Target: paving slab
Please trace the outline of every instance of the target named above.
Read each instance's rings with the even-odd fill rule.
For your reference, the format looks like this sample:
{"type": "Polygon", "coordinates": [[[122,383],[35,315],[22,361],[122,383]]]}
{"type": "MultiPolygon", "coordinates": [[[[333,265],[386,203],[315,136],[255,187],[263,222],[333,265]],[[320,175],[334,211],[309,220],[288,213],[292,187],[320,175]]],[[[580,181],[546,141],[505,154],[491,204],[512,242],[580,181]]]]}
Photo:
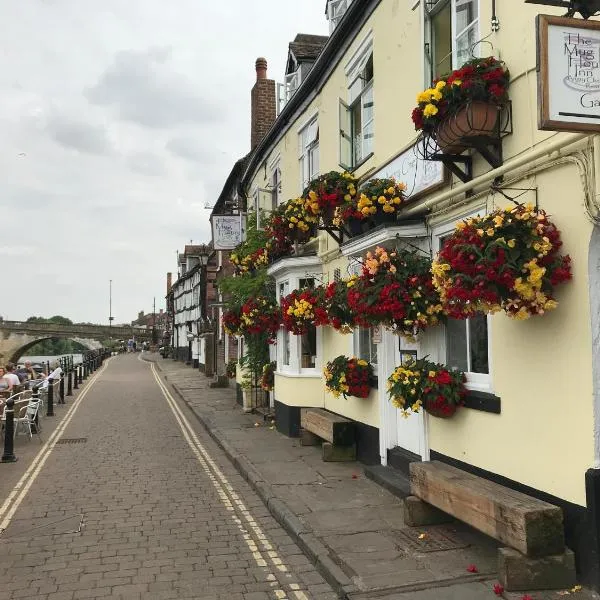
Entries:
{"type": "MultiPolygon", "coordinates": [[[[497,597],[492,589],[497,580],[497,542],[458,522],[433,527],[407,528],[403,521],[402,500],[363,475],[361,463],[323,463],[320,448],[300,446],[298,440],[285,437],[260,415],[244,413],[236,402],[234,388],[211,388],[205,375],[173,360],[151,356],[181,397],[246,477],[255,487],[275,517],[290,533],[341,597],[351,600],[490,600],[497,597]],[[476,574],[466,570],[471,565],[477,565],[476,574]]],[[[588,600],[600,598],[587,589],[572,595],[573,599],[588,600]]],[[[533,600],[559,599],[558,590],[547,594],[531,593],[533,600]]],[[[505,594],[506,600],[521,600],[522,592],[517,595],[505,594]]]]}

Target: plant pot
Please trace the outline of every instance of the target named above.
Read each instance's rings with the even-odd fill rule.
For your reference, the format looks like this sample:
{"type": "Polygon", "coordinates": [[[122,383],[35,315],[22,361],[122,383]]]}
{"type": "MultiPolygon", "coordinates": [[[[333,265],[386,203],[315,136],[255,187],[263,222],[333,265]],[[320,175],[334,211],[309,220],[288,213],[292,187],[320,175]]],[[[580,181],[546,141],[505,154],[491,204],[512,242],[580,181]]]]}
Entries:
{"type": "Polygon", "coordinates": [[[348,228],[351,236],[356,236],[361,235],[365,231],[364,227],[367,219],[358,219],[351,216],[348,221],[348,228]]]}
{"type": "Polygon", "coordinates": [[[460,154],[471,146],[470,138],[479,137],[494,137],[499,116],[499,106],[495,104],[481,101],[474,101],[462,107],[455,113],[447,117],[435,130],[435,136],[438,146],[444,154],[460,154]]]}
{"type": "Polygon", "coordinates": [[[453,404],[446,404],[442,407],[433,406],[432,401],[426,399],[425,406],[425,410],[431,415],[440,418],[451,418],[456,412],[457,406],[453,404]]]}
{"type": "Polygon", "coordinates": [[[324,224],[328,226],[332,225],[335,214],[336,205],[328,203],[321,209],[321,218],[324,224]]]}

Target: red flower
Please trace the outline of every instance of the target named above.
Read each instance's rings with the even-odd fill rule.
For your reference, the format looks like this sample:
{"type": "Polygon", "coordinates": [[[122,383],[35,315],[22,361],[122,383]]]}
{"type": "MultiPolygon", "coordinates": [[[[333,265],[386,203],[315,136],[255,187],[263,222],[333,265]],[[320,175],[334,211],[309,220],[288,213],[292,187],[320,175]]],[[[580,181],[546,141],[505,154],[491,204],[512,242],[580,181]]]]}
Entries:
{"type": "Polygon", "coordinates": [[[522,596],[521,600],[534,600],[534,598],[530,595],[528,594],[526,594],[522,596]]]}
{"type": "Polygon", "coordinates": [[[498,596],[502,596],[504,592],[504,589],[502,585],[500,584],[495,584],[493,587],[493,589],[494,593],[498,596]]]}
{"type": "Polygon", "coordinates": [[[478,571],[477,565],[471,564],[467,567],[467,571],[471,573],[477,573],[478,571]]]}
{"type": "Polygon", "coordinates": [[[448,371],[441,371],[436,374],[435,380],[436,382],[437,383],[441,385],[447,385],[451,383],[452,383],[452,379],[448,371]]]}
{"type": "Polygon", "coordinates": [[[423,114],[422,110],[418,107],[416,107],[412,112],[412,120],[415,126],[415,130],[419,130],[423,128],[423,114]]]}
{"type": "Polygon", "coordinates": [[[497,98],[501,98],[505,93],[505,88],[495,83],[489,86],[489,92],[494,96],[497,98]]]}

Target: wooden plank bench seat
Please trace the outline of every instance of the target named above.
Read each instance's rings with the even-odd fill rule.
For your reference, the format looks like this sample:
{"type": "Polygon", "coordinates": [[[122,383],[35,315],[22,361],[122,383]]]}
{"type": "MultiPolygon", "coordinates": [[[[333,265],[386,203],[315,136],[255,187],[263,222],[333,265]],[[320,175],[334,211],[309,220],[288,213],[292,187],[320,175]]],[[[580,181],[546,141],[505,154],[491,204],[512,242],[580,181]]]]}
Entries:
{"type": "Polygon", "coordinates": [[[356,460],[355,426],[353,421],[319,408],[303,408],[301,412],[301,424],[302,430],[301,445],[319,445],[323,439],[322,448],[324,461],[337,461],[356,460]]]}
{"type": "Polygon", "coordinates": [[[561,508],[438,461],[426,462],[414,462],[410,464],[410,484],[412,496],[406,499],[405,514],[409,525],[422,525],[440,521],[440,510],[511,547],[499,549],[499,573],[502,584],[509,590],[565,588],[575,582],[574,554],[565,547],[563,517],[561,508]],[[414,514],[421,518],[422,523],[414,522],[414,514]]]}

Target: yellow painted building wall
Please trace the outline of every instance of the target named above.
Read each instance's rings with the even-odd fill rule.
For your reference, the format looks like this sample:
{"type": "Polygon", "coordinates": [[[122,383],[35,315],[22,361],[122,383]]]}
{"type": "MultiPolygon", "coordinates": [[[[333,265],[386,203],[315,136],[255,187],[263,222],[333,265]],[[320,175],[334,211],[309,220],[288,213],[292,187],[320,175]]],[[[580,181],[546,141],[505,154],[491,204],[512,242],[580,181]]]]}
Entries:
{"type": "MultiPolygon", "coordinates": [[[[452,419],[445,421],[429,417],[429,444],[431,449],[579,504],[585,504],[584,472],[593,463],[591,344],[587,263],[591,226],[584,214],[582,180],[575,164],[561,164],[513,184],[517,187],[537,187],[540,207],[549,212],[563,233],[564,250],[573,257],[574,281],[558,289],[559,308],[552,313],[523,322],[513,322],[502,314],[492,317],[490,362],[493,392],[501,398],[502,414],[496,415],[465,409],[452,419]]],[[[298,155],[298,130],[318,111],[319,127],[320,173],[339,168],[339,139],[338,102],[348,94],[344,66],[370,30],[373,38],[375,125],[374,156],[356,171],[357,177],[373,172],[413,141],[416,136],[410,117],[417,93],[423,88],[423,71],[420,8],[405,0],[383,0],[315,99],[264,159],[266,165],[279,153],[281,158],[283,200],[297,196],[301,191],[298,155]]],[[[548,140],[568,134],[537,131],[537,110],[535,38],[535,16],[540,8],[512,0],[497,5],[501,25],[499,33],[490,33],[491,3],[480,1],[480,39],[490,35],[480,46],[482,55],[493,54],[506,62],[512,76],[510,94],[513,104],[513,133],[505,138],[503,144],[505,162],[548,140]]],[[[379,426],[379,402],[388,402],[373,392],[367,400],[332,398],[318,380],[276,376],[276,398],[289,405],[320,406],[370,425],[379,426]]],[[[323,364],[338,355],[351,353],[351,338],[327,329],[323,333],[323,364]]],[[[320,234],[319,253],[332,261],[322,267],[326,278],[339,266],[344,274],[347,262],[335,252],[335,243],[324,232],[320,234]]],[[[266,187],[265,170],[259,167],[254,175],[252,186],[266,187]]],[[[488,209],[508,203],[500,195],[484,197],[488,209]]],[[[476,176],[491,169],[479,156],[474,162],[476,176]]],[[[544,12],[558,14],[562,11],[544,7],[544,12]]],[[[519,173],[508,173],[504,181],[509,181],[519,173]]],[[[475,192],[490,188],[488,183],[475,192]]]]}

